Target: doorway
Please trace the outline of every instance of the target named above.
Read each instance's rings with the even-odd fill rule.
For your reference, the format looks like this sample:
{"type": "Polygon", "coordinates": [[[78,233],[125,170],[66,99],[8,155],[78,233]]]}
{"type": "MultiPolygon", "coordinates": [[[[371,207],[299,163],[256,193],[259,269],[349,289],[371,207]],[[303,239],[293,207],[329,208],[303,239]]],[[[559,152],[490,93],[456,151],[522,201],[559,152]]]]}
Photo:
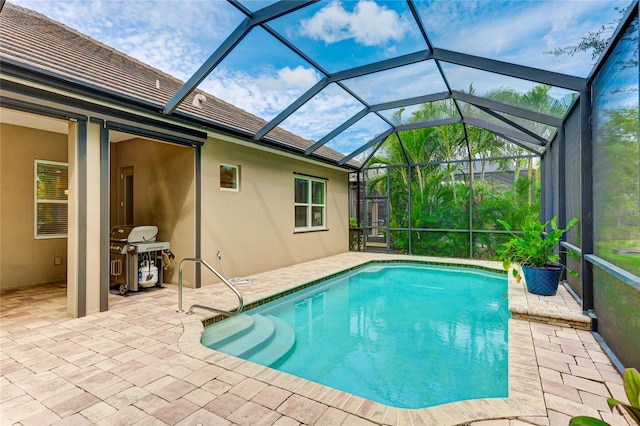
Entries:
{"type": "Polygon", "coordinates": [[[66,120],[2,107],[0,111],[0,128],[2,151],[0,162],[0,209],[2,213],[2,221],[0,225],[0,250],[2,254],[0,273],[1,310],[9,316],[19,311],[27,312],[33,316],[41,315],[53,318],[67,318],[67,287],[68,231],[76,232],[72,224],[68,224],[68,211],[69,179],[62,176],[68,175],[69,157],[70,123],[66,120]],[[35,299],[47,301],[46,307],[28,308],[35,299]]]}
{"type": "Polygon", "coordinates": [[[118,218],[118,223],[125,225],[134,225],[134,167],[132,166],[120,167],[119,174],[120,178],[119,183],[119,196],[118,203],[119,207],[118,218]]]}

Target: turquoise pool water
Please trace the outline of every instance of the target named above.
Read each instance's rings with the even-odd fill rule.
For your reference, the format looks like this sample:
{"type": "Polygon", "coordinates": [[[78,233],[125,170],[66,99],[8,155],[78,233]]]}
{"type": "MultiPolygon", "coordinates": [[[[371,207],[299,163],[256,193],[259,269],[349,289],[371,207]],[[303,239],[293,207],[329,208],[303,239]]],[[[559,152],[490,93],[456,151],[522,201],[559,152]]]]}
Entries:
{"type": "Polygon", "coordinates": [[[295,346],[286,356],[271,367],[291,374],[398,408],[421,408],[459,400],[508,396],[508,312],[506,275],[465,268],[400,264],[379,264],[362,268],[261,306],[248,312],[277,316],[295,329],[295,346]]]}

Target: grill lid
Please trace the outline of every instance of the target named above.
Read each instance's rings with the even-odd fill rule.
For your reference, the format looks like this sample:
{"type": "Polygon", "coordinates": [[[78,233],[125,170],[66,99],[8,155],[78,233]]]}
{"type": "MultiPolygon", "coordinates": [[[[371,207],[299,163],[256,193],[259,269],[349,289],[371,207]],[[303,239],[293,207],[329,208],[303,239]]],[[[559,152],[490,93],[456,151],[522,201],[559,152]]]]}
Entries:
{"type": "Polygon", "coordinates": [[[146,226],[124,225],[120,225],[112,227],[110,239],[115,242],[126,242],[131,243],[155,241],[158,230],[157,226],[146,226]]]}

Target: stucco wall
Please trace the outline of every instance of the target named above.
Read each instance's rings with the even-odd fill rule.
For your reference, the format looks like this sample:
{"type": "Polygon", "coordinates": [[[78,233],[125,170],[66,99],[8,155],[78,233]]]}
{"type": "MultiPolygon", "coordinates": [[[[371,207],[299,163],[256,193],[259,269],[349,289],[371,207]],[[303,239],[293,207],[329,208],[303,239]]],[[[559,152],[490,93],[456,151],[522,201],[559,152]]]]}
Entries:
{"type": "Polygon", "coordinates": [[[2,220],[0,226],[1,263],[0,274],[0,289],[4,290],[66,280],[67,238],[50,239],[34,239],[34,163],[35,159],[63,162],[67,162],[67,135],[49,132],[6,124],[0,124],[0,207],[2,220]],[[54,265],[54,259],[58,255],[61,259],[61,265],[54,265]]]}
{"type": "MultiPolygon", "coordinates": [[[[202,148],[202,257],[218,268],[217,250],[221,251],[226,272],[231,277],[249,276],[255,273],[348,251],[348,185],[346,172],[228,142],[210,139],[202,148]],[[326,212],[327,231],[294,234],[294,172],[325,178],[327,191],[326,212]],[[240,165],[240,192],[221,191],[219,183],[219,163],[240,165]]],[[[67,162],[67,135],[2,124],[0,173],[1,177],[0,210],[2,225],[0,236],[1,251],[0,288],[5,289],[66,280],[67,239],[34,240],[33,235],[33,165],[35,159],[67,162]],[[53,259],[59,255],[63,263],[55,267],[53,259]]],[[[112,226],[117,224],[118,171],[120,167],[134,166],[134,216],[136,224],[159,226],[158,240],[169,241],[176,258],[165,276],[165,283],[178,283],[177,265],[182,258],[195,256],[195,169],[193,148],[135,138],[112,145],[111,158],[112,226]]],[[[193,285],[193,267],[187,266],[185,270],[185,285],[193,285]]],[[[203,284],[217,281],[213,275],[203,270],[203,284]]]]}
{"type": "MultiPolygon", "coordinates": [[[[111,201],[113,206],[119,187],[118,181],[119,177],[118,170],[123,167],[134,166],[134,225],[154,225],[159,228],[158,241],[170,241],[172,250],[176,255],[174,265],[165,272],[164,282],[177,284],[178,276],[177,269],[179,260],[185,257],[193,257],[195,244],[195,196],[194,187],[195,173],[193,148],[136,138],[115,144],[111,151],[112,159],[111,201]]],[[[112,226],[117,224],[117,215],[111,219],[112,226]]],[[[112,209],[113,215],[118,209],[112,209]]]]}
{"type": "MultiPolygon", "coordinates": [[[[343,252],[348,250],[348,186],[347,173],[224,141],[211,139],[202,147],[202,257],[217,268],[221,267],[215,254],[221,250],[225,269],[230,277],[247,276],[259,272],[343,252]],[[327,178],[327,231],[294,234],[293,181],[295,172],[327,178]],[[219,186],[219,163],[240,165],[240,192],[221,191],[219,186]]],[[[158,240],[169,241],[176,258],[165,276],[165,283],[178,283],[177,267],[181,259],[195,256],[195,234],[194,149],[140,139],[133,139],[112,145],[112,198],[112,226],[117,224],[117,198],[119,171],[121,167],[134,166],[134,223],[141,225],[155,225],[159,227],[158,240]]],[[[193,286],[194,269],[192,264],[186,264],[184,270],[184,284],[193,286]]],[[[204,284],[218,281],[213,275],[203,269],[202,280],[204,284]]]]}
{"type": "MultiPolygon", "coordinates": [[[[229,277],[240,277],[263,271],[348,251],[348,176],[346,172],[223,141],[210,139],[203,147],[202,184],[202,257],[217,268],[219,264],[216,253],[221,250],[224,266],[229,277]],[[328,231],[294,233],[294,172],[302,173],[327,179],[326,219],[328,231]],[[219,183],[219,163],[240,165],[240,192],[221,191],[219,183]]],[[[203,283],[216,282],[215,276],[203,271],[203,283]]]]}

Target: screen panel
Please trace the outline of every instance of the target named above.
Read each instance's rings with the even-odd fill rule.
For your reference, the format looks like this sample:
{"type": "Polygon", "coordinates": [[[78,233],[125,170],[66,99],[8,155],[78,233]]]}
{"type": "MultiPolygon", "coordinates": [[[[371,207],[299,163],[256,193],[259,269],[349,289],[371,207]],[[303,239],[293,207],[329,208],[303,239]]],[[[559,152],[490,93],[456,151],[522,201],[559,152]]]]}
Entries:
{"type": "Polygon", "coordinates": [[[639,78],[638,67],[638,17],[637,16],[593,82],[593,220],[594,226],[594,254],[636,275],[640,275],[640,193],[640,147],[638,137],[639,122],[638,101],[639,78]]]}

